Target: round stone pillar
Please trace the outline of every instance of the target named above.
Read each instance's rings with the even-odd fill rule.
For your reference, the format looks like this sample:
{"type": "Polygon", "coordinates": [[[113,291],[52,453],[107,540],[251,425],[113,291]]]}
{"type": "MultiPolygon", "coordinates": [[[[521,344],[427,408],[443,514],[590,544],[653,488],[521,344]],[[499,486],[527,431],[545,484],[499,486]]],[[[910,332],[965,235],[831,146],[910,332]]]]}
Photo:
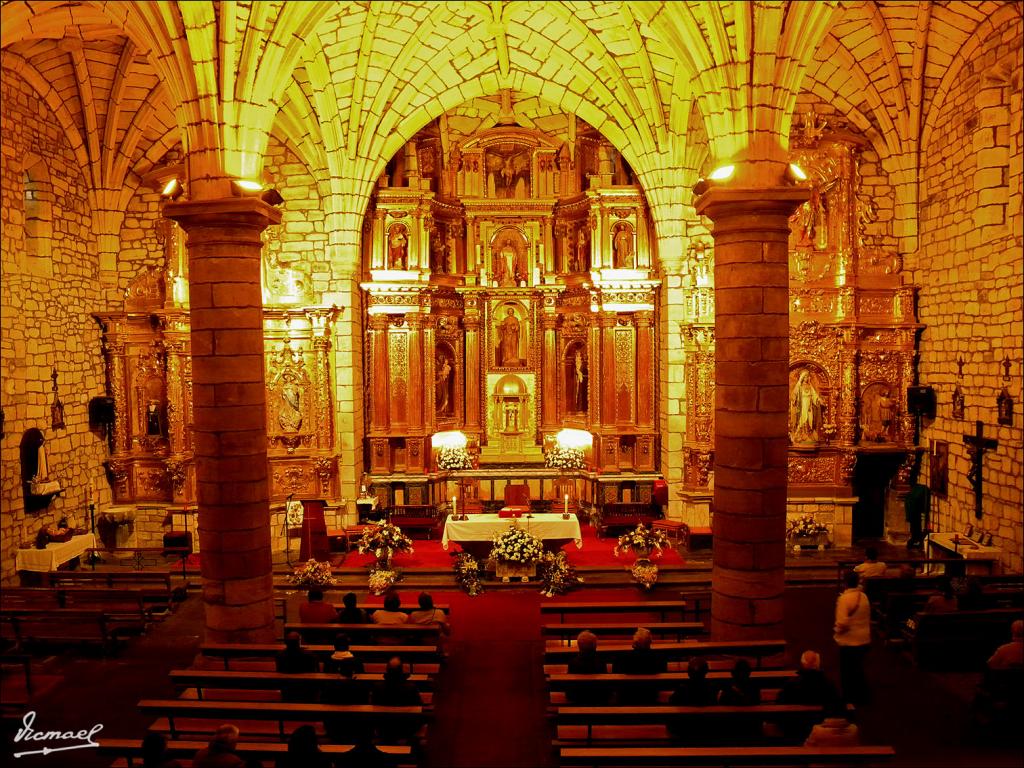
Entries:
{"type": "Polygon", "coordinates": [[[713,639],[783,639],[783,617],[788,435],[788,218],[809,193],[802,188],[734,189],[715,186],[697,201],[696,210],[714,222],[716,326],[713,553],[711,630],[713,639]]]}
{"type": "Polygon", "coordinates": [[[188,235],[192,367],[194,410],[193,423],[201,562],[207,643],[271,642],[275,639],[268,478],[263,322],[260,269],[263,229],[280,221],[280,211],[253,197],[167,204],[164,215],[180,223],[188,235]]]}

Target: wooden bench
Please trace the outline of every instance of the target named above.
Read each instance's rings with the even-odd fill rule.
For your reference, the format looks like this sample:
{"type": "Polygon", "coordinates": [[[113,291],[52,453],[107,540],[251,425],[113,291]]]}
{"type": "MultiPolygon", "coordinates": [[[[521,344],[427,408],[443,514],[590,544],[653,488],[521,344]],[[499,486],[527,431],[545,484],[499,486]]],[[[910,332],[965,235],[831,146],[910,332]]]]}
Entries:
{"type": "MultiPolygon", "coordinates": [[[[350,647],[350,652],[366,664],[376,663],[382,665],[394,656],[399,656],[408,667],[410,672],[420,671],[422,673],[436,672],[440,658],[437,646],[423,645],[412,646],[402,645],[356,645],[350,647]]],[[[248,659],[261,661],[273,665],[275,655],[284,649],[284,644],[213,644],[205,643],[200,645],[201,655],[223,659],[224,670],[229,669],[230,662],[248,659]]],[[[316,656],[320,664],[334,653],[334,645],[307,645],[302,648],[316,656]]]]}
{"type": "Polygon", "coordinates": [[[615,766],[643,766],[653,768],[674,768],[678,766],[703,766],[711,768],[745,765],[765,766],[769,765],[798,766],[827,764],[848,765],[876,765],[893,758],[894,750],[888,746],[814,747],[790,746],[772,746],[740,747],[563,747],[560,751],[560,762],[562,766],[611,768],[615,766]]]}
{"type": "MultiPolygon", "coordinates": [[[[604,674],[576,674],[560,673],[548,674],[546,678],[552,697],[552,703],[561,704],[566,691],[571,690],[578,692],[584,697],[589,690],[595,693],[612,691],[629,693],[655,691],[666,692],[675,690],[680,684],[688,681],[690,677],[684,672],[653,674],[652,675],[604,674]]],[[[796,672],[792,670],[758,670],[751,673],[751,679],[760,689],[773,689],[780,688],[788,681],[796,677],[796,672]]],[[[708,681],[718,688],[726,686],[731,680],[731,673],[727,671],[717,671],[708,673],[708,681]]]]}
{"type": "MultiPolygon", "coordinates": [[[[670,662],[686,660],[693,656],[723,656],[749,658],[754,659],[756,667],[763,667],[765,657],[777,656],[785,653],[786,645],[785,640],[757,640],[753,641],[718,641],[671,643],[654,643],[651,648],[654,653],[665,658],[670,662]]],[[[550,644],[545,647],[545,664],[566,664],[577,652],[575,648],[550,644]]],[[[611,662],[618,656],[631,650],[631,644],[627,643],[600,644],[597,650],[598,656],[611,662]]]]}
{"type": "Polygon", "coordinates": [[[907,633],[916,665],[926,669],[953,669],[967,671],[983,670],[987,660],[999,645],[1009,641],[1011,624],[1022,617],[1022,610],[1013,608],[1000,608],[983,611],[961,611],[946,613],[916,614],[915,619],[916,627],[907,633]]]}
{"type": "Polygon", "coordinates": [[[397,505],[385,509],[387,520],[401,528],[404,533],[412,531],[426,531],[428,540],[432,537],[439,524],[439,518],[436,508],[431,505],[397,505]]]}
{"type": "MultiPolygon", "coordinates": [[[[263,671],[258,672],[187,669],[170,671],[169,678],[177,687],[194,691],[196,700],[204,700],[204,691],[285,691],[291,689],[309,689],[311,685],[324,686],[339,680],[339,675],[332,673],[289,674],[263,671]]],[[[434,679],[431,675],[417,674],[408,676],[408,681],[417,687],[421,694],[431,692],[434,687],[434,679]]],[[[353,679],[356,684],[370,689],[384,679],[381,673],[361,673],[353,679]]],[[[209,698],[225,698],[214,695],[209,698]]]]}
{"type": "Polygon", "coordinates": [[[152,588],[161,587],[169,594],[171,599],[178,601],[182,600],[187,596],[188,582],[177,578],[167,571],[60,571],[47,574],[50,586],[66,587],[71,586],[95,587],[99,585],[104,585],[110,588],[152,588]]]}
{"type": "Polygon", "coordinates": [[[375,642],[379,637],[401,639],[403,644],[411,645],[420,643],[437,644],[440,632],[436,624],[425,625],[417,624],[378,624],[286,623],[284,629],[286,633],[293,631],[299,633],[305,643],[332,643],[337,634],[345,634],[353,641],[375,642]]]}
{"type": "MultiPolygon", "coordinates": [[[[99,738],[97,752],[103,756],[122,758],[112,766],[124,765],[130,768],[142,765],[142,750],[141,739],[115,739],[99,738]]],[[[276,761],[287,754],[288,745],[280,742],[238,742],[234,752],[244,759],[254,758],[266,763],[276,761]]],[[[184,765],[191,765],[191,759],[198,750],[208,747],[207,741],[193,741],[177,740],[168,742],[166,748],[166,756],[180,761],[184,765]]],[[[413,768],[416,764],[411,747],[398,745],[377,747],[396,761],[396,768],[413,768]]],[[[320,744],[320,751],[332,759],[340,759],[354,746],[350,744],[320,744]]]]}
{"type": "Polygon", "coordinates": [[[721,729],[723,735],[747,726],[760,725],[764,720],[809,727],[823,719],[822,706],[761,704],[752,706],[711,706],[705,707],[660,705],[646,706],[561,706],[556,709],[557,745],[570,746],[573,742],[589,744],[595,740],[624,742],[620,745],[660,742],[669,739],[668,724],[682,720],[701,729],[710,737],[713,729],[717,739],[719,728],[709,729],[711,724],[728,726],[721,729]]]}
{"type": "MultiPolygon", "coordinates": [[[[632,637],[638,626],[636,622],[617,622],[615,623],[568,623],[544,624],[541,628],[543,637],[554,636],[569,645],[573,645],[576,638],[582,631],[587,630],[599,636],[632,637]]],[[[656,637],[674,637],[681,642],[683,638],[707,633],[707,629],[702,622],[646,622],[642,624],[656,637]]]]}
{"type": "Polygon", "coordinates": [[[212,733],[221,723],[230,722],[238,725],[244,733],[271,735],[259,728],[247,727],[240,724],[253,722],[276,723],[276,738],[282,741],[287,740],[296,723],[321,723],[325,716],[343,716],[355,726],[369,727],[384,724],[391,726],[420,726],[424,721],[423,706],[389,707],[369,705],[333,705],[318,703],[303,703],[161,699],[146,699],[139,702],[138,707],[144,714],[161,718],[150,729],[170,733],[170,738],[175,739],[182,733],[212,733]]]}
{"type": "MultiPolygon", "coordinates": [[[[584,601],[544,602],[540,607],[542,619],[547,615],[557,615],[560,622],[564,622],[567,615],[577,616],[581,614],[593,615],[607,619],[611,615],[640,613],[645,614],[658,615],[660,621],[666,621],[672,616],[682,617],[700,614],[702,603],[701,596],[697,594],[696,599],[657,601],[584,601]]],[[[706,605],[710,605],[709,596],[706,605]]]]}
{"type": "Polygon", "coordinates": [[[172,565],[176,566],[192,551],[186,547],[117,547],[113,548],[95,547],[86,550],[86,562],[104,562],[108,557],[114,559],[119,567],[129,567],[136,571],[142,571],[148,567],[163,567],[168,565],[168,559],[172,557],[175,561],[172,565]]]}
{"type": "Polygon", "coordinates": [[[58,609],[20,609],[0,611],[0,625],[4,637],[13,640],[19,649],[36,643],[63,644],[97,643],[104,652],[112,651],[118,635],[104,611],[56,608],[58,609]]]}
{"type": "Polygon", "coordinates": [[[660,510],[648,503],[618,502],[607,502],[602,505],[595,521],[597,534],[599,538],[607,535],[609,531],[634,529],[639,523],[651,524],[660,517],[660,510]]]}

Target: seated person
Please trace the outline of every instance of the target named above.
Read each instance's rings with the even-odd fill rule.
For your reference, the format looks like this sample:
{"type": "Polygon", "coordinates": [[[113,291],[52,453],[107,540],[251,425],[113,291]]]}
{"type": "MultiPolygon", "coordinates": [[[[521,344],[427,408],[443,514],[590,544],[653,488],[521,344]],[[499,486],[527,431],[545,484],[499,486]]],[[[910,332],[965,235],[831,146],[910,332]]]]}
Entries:
{"type": "Polygon", "coordinates": [[[826,716],[823,722],[813,726],[812,731],[803,746],[810,747],[841,747],[858,746],[860,742],[858,732],[858,727],[847,719],[845,706],[839,700],[826,708],[826,716]]]}
{"type": "MultiPolygon", "coordinates": [[[[667,672],[667,663],[665,658],[651,650],[652,636],[650,630],[640,627],[634,634],[631,650],[619,656],[613,663],[612,672],[618,674],[641,675],[659,674],[667,672]]],[[[619,703],[627,705],[633,704],[654,703],[657,698],[657,687],[652,685],[648,687],[632,686],[619,693],[619,703]]]]}
{"type": "MultiPolygon", "coordinates": [[[[383,677],[383,681],[374,687],[371,698],[371,703],[376,706],[386,706],[397,707],[422,705],[422,699],[418,690],[408,679],[409,675],[405,671],[400,658],[395,656],[388,661],[383,677]]],[[[382,741],[386,743],[409,740],[414,736],[420,725],[395,725],[388,724],[380,726],[378,730],[382,741]]]]}
{"type": "Polygon", "coordinates": [[[812,650],[807,650],[801,655],[796,677],[787,681],[779,692],[777,703],[788,705],[808,705],[823,706],[830,705],[839,699],[837,687],[822,672],[820,655],[812,650]]]}
{"type": "Polygon", "coordinates": [[[731,679],[729,684],[719,692],[718,703],[723,706],[752,706],[760,703],[760,691],[756,684],[751,680],[751,668],[749,662],[745,659],[738,659],[734,664],[731,674],[731,679]]]}
{"type": "Polygon", "coordinates": [[[144,738],[142,742],[142,762],[143,768],[181,768],[180,761],[167,757],[167,739],[160,733],[151,730],[144,738]]]}
{"type": "Polygon", "coordinates": [[[372,615],[372,622],[376,624],[391,625],[404,624],[408,622],[409,618],[408,614],[400,610],[401,606],[400,596],[397,592],[392,590],[387,592],[384,599],[384,608],[375,610],[372,615]]]}
{"type": "Polygon", "coordinates": [[[335,673],[343,675],[352,675],[364,672],[364,664],[351,653],[349,637],[345,634],[339,633],[334,640],[334,651],[329,659],[324,662],[323,669],[324,673],[335,673]]]}
{"type": "Polygon", "coordinates": [[[369,616],[365,610],[357,606],[357,597],[354,592],[349,592],[344,595],[342,602],[344,607],[338,614],[338,619],[339,623],[348,624],[356,624],[369,623],[370,619],[369,616]]]}
{"type": "MultiPolygon", "coordinates": [[[[668,703],[673,706],[690,706],[701,707],[715,704],[716,697],[714,689],[707,679],[709,668],[708,662],[703,657],[693,656],[687,662],[687,680],[680,683],[672,693],[668,703]]],[[[685,718],[677,718],[669,721],[667,725],[669,733],[675,741],[688,741],[700,731],[708,731],[707,723],[691,723],[689,729],[685,718]]]]}
{"type": "Polygon", "coordinates": [[[324,602],[324,594],[322,589],[315,587],[308,590],[308,600],[299,606],[300,623],[330,623],[337,622],[338,618],[337,611],[329,604],[324,602]]]}
{"type": "Polygon", "coordinates": [[[333,768],[333,764],[329,757],[320,750],[316,732],[312,725],[303,725],[296,728],[289,738],[287,752],[276,761],[276,768],[333,768]]]}
{"type": "Polygon", "coordinates": [[[1011,641],[1000,646],[988,660],[987,665],[989,670],[1005,670],[1024,666],[1024,620],[1017,619],[1011,624],[1011,641]]]}
{"type": "MultiPolygon", "coordinates": [[[[327,683],[321,691],[321,703],[333,705],[361,705],[369,703],[369,688],[355,681],[353,668],[348,666],[340,669],[338,679],[327,683]]],[[[335,743],[350,743],[356,740],[360,732],[368,730],[364,724],[360,724],[345,716],[324,715],[324,727],[328,738],[335,743]]]]}
{"type": "Polygon", "coordinates": [[[301,647],[301,637],[299,633],[292,631],[285,636],[285,648],[275,656],[275,665],[277,673],[297,674],[317,672],[318,666],[315,656],[301,647]]]}
{"type": "Polygon", "coordinates": [[[993,607],[994,601],[990,595],[985,594],[980,580],[975,575],[967,578],[963,591],[958,597],[957,601],[958,611],[973,611],[986,610],[993,607]]]}
{"type": "Polygon", "coordinates": [[[929,597],[922,609],[922,613],[942,613],[955,612],[958,606],[951,582],[948,578],[944,578],[939,582],[939,587],[941,594],[929,597]]]}
{"type": "Polygon", "coordinates": [[[235,752],[239,734],[239,729],[230,723],[218,727],[213,737],[206,748],[200,749],[193,758],[192,763],[193,768],[243,768],[244,762],[235,752]]]}
{"type": "MultiPolygon", "coordinates": [[[[581,675],[604,674],[607,669],[607,665],[597,654],[598,637],[588,630],[584,630],[578,636],[576,642],[578,653],[568,661],[568,673],[581,675]]],[[[605,687],[592,684],[572,685],[566,688],[566,698],[569,703],[579,706],[596,706],[608,703],[611,691],[605,687]]]]}
{"type": "Polygon", "coordinates": [[[374,743],[374,733],[372,728],[360,728],[354,738],[355,745],[352,749],[344,753],[335,761],[338,768],[390,768],[398,764],[397,759],[392,755],[378,749],[374,743]]]}
{"type": "Polygon", "coordinates": [[[434,607],[432,596],[426,592],[421,592],[418,597],[419,610],[412,611],[408,616],[408,623],[415,624],[424,625],[437,624],[441,635],[450,635],[450,628],[446,614],[442,611],[434,607]]]}
{"type": "Polygon", "coordinates": [[[884,577],[886,573],[887,567],[885,563],[878,560],[878,553],[877,548],[870,546],[865,549],[865,562],[860,563],[852,570],[859,575],[861,581],[866,579],[884,577]]]}

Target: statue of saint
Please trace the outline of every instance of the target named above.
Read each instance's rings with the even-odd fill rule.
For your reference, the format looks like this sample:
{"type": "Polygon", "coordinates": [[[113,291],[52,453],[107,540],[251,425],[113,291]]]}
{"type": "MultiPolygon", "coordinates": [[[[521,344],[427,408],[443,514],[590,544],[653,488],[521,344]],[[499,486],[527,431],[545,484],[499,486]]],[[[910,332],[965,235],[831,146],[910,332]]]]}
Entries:
{"type": "Polygon", "coordinates": [[[147,403],[146,420],[146,434],[152,436],[158,436],[162,434],[161,423],[160,425],[159,403],[155,401],[151,401],[147,403]]]}
{"type": "Polygon", "coordinates": [[[582,412],[586,411],[586,398],[587,394],[586,375],[582,353],[577,349],[574,359],[575,389],[575,411],[582,412]]]}
{"type": "Polygon", "coordinates": [[[388,244],[388,250],[389,254],[388,267],[395,270],[407,270],[408,242],[404,225],[396,225],[390,230],[388,244]]]}
{"type": "Polygon", "coordinates": [[[589,242],[586,234],[585,227],[581,227],[578,233],[577,242],[577,261],[578,267],[575,271],[585,271],[589,270],[590,263],[589,254],[589,242]]]}
{"type": "Polygon", "coordinates": [[[287,382],[282,386],[280,397],[281,401],[279,409],[278,420],[281,429],[287,433],[293,433],[298,431],[302,424],[301,401],[301,390],[295,383],[287,382]]]}
{"type": "Polygon", "coordinates": [[[621,223],[616,226],[613,238],[613,266],[617,269],[632,269],[634,266],[633,240],[631,231],[628,225],[621,223]]]}
{"type": "Polygon", "coordinates": [[[808,370],[804,369],[800,373],[790,399],[790,414],[789,418],[790,438],[794,444],[812,444],[818,442],[820,429],[822,421],[823,403],[812,381],[808,370]]]}
{"type": "Polygon", "coordinates": [[[498,326],[499,343],[497,349],[497,364],[503,366],[517,366],[521,364],[520,351],[520,322],[516,317],[514,309],[509,307],[506,312],[506,316],[498,326]]]}
{"type": "Polygon", "coordinates": [[[517,433],[520,431],[518,426],[519,414],[519,406],[517,402],[509,400],[504,402],[504,432],[509,433],[517,433]]]}
{"type": "Polygon", "coordinates": [[[500,287],[518,286],[521,280],[525,280],[525,270],[520,257],[515,248],[511,238],[507,237],[493,250],[493,273],[500,287]]]}
{"type": "Polygon", "coordinates": [[[435,383],[435,399],[436,413],[440,415],[448,415],[450,408],[449,386],[452,375],[452,368],[446,356],[439,355],[437,361],[438,368],[435,383]]]}

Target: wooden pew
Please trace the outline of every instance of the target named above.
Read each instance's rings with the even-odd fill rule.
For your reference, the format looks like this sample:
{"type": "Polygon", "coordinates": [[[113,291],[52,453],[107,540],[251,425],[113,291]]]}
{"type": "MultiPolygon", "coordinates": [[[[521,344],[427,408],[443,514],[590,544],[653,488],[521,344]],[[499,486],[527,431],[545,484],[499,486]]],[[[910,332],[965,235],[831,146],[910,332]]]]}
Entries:
{"type": "Polygon", "coordinates": [[[907,631],[907,638],[910,642],[915,662],[918,666],[928,669],[938,668],[971,671],[984,669],[985,663],[998,646],[1009,641],[1011,624],[1014,620],[1024,618],[1021,610],[1014,608],[1000,608],[983,611],[960,611],[948,613],[916,614],[914,631],[907,631]]]}
{"type": "Polygon", "coordinates": [[[643,766],[651,768],[673,768],[680,766],[728,767],[742,765],[766,766],[770,765],[787,766],[823,765],[877,765],[891,759],[896,753],[888,746],[815,747],[773,746],[741,747],[563,747],[560,751],[560,762],[562,766],[603,768],[643,766]]]}
{"type": "MultiPolygon", "coordinates": [[[[657,614],[663,622],[674,616],[694,615],[700,612],[701,604],[699,599],[695,605],[694,600],[686,599],[684,600],[650,601],[632,601],[628,602],[612,601],[583,601],[545,602],[540,606],[542,619],[548,616],[558,616],[558,621],[564,622],[566,616],[593,615],[606,619],[622,614],[657,614]]],[[[705,604],[710,605],[710,600],[705,604]]]]}
{"type": "Polygon", "coordinates": [[[58,590],[45,587],[14,587],[3,589],[0,593],[0,610],[14,610],[23,608],[32,609],[53,609],[63,607],[61,600],[61,594],[58,590]]]}
{"type": "Polygon", "coordinates": [[[117,632],[113,629],[107,615],[100,610],[56,609],[21,609],[0,611],[0,621],[3,636],[14,640],[19,648],[36,643],[74,644],[85,643],[97,643],[104,652],[112,651],[116,642],[117,632]]]}
{"type": "Polygon", "coordinates": [[[91,587],[106,586],[110,588],[121,587],[151,588],[162,587],[173,600],[180,601],[187,596],[188,582],[178,578],[168,571],[79,571],[59,571],[46,574],[49,585],[62,587],[75,586],[91,587]]]}
{"type": "MultiPolygon", "coordinates": [[[[367,603],[360,597],[357,602],[357,606],[365,611],[372,616],[373,612],[383,608],[382,603],[367,603]]],[[[408,614],[420,609],[417,603],[409,603],[400,606],[398,610],[408,614]]],[[[434,603],[434,609],[442,612],[447,615],[450,615],[450,604],[446,603],[434,603]]],[[[331,606],[340,612],[345,607],[343,603],[332,603],[331,606]]]]}
{"type": "Polygon", "coordinates": [[[387,707],[368,705],[333,705],[317,703],[302,703],[165,699],[146,699],[139,702],[138,707],[145,714],[160,718],[150,729],[168,732],[173,740],[181,733],[212,733],[223,722],[238,724],[243,733],[268,733],[257,727],[247,726],[241,723],[277,723],[276,738],[286,742],[296,723],[321,723],[326,715],[344,716],[358,726],[369,727],[383,723],[396,726],[420,726],[424,721],[423,706],[387,707]]]}
{"type": "MultiPolygon", "coordinates": [[[[117,739],[99,738],[97,753],[113,758],[121,758],[113,766],[125,765],[129,768],[142,765],[142,748],[140,739],[117,739]]],[[[269,764],[287,754],[288,744],[279,742],[238,742],[235,752],[244,759],[254,758],[269,764]]],[[[191,759],[197,751],[208,746],[208,742],[179,740],[167,742],[167,757],[177,759],[184,765],[191,765],[191,759]]],[[[411,747],[399,745],[388,746],[384,744],[378,748],[395,759],[397,768],[413,768],[416,764],[411,747]]],[[[354,746],[350,744],[320,744],[320,750],[332,759],[339,759],[354,746]]]]}
{"type": "MultiPolygon", "coordinates": [[[[350,647],[350,652],[366,664],[376,663],[382,665],[394,656],[399,656],[411,672],[431,673],[437,671],[440,658],[437,646],[425,645],[410,646],[404,645],[355,645],[350,647]]],[[[230,669],[229,665],[232,660],[258,660],[273,666],[275,655],[284,649],[284,644],[215,644],[205,643],[200,645],[201,655],[223,659],[224,670],[230,669]]],[[[314,654],[321,664],[334,653],[334,645],[305,645],[304,649],[314,654]]]]}
{"type": "MultiPolygon", "coordinates": [[[[265,671],[230,671],[187,669],[183,670],[172,670],[169,674],[171,681],[180,688],[193,689],[198,700],[204,700],[204,690],[284,691],[293,688],[308,688],[312,685],[327,685],[340,679],[337,674],[325,673],[289,674],[265,671]]],[[[434,677],[424,674],[416,674],[408,676],[408,680],[422,693],[430,693],[434,687],[434,677]]],[[[381,673],[360,673],[354,679],[358,685],[364,685],[370,688],[384,678],[381,673]]]]}
{"type": "Polygon", "coordinates": [[[667,723],[683,720],[708,734],[730,734],[745,727],[758,726],[766,719],[776,723],[799,724],[808,728],[823,719],[823,708],[818,706],[761,704],[753,706],[713,706],[703,707],[656,705],[650,706],[561,706],[556,709],[557,741],[559,746],[568,746],[574,743],[613,740],[622,744],[659,742],[669,739],[667,723]]]}
{"type": "MultiPolygon", "coordinates": [[[[718,641],[671,643],[654,643],[651,648],[655,653],[666,657],[670,663],[688,659],[694,655],[709,656],[717,655],[755,659],[755,667],[763,667],[765,657],[777,656],[784,653],[786,648],[785,640],[758,640],[754,641],[718,641]]],[[[550,644],[545,647],[545,664],[565,664],[577,653],[576,648],[550,644]]],[[[615,657],[630,650],[632,645],[628,643],[599,644],[597,654],[611,663],[615,657]]]]}
{"type": "MultiPolygon", "coordinates": [[[[588,630],[599,636],[631,637],[638,626],[636,622],[620,623],[563,623],[542,625],[542,636],[553,636],[571,646],[580,632],[588,630]]],[[[707,629],[702,622],[646,622],[641,625],[648,629],[655,637],[674,637],[681,642],[683,638],[706,633],[707,629]]]]}
{"type": "Polygon", "coordinates": [[[381,624],[285,623],[284,632],[299,632],[305,643],[333,643],[335,636],[339,634],[345,634],[353,641],[371,643],[381,637],[387,638],[401,639],[403,644],[413,645],[425,643],[433,645],[437,645],[440,632],[437,625],[404,624],[392,625],[381,624]]]}
{"type": "MultiPolygon", "coordinates": [[[[585,697],[588,690],[604,693],[611,691],[628,694],[642,691],[646,692],[654,690],[666,694],[690,679],[685,672],[672,672],[652,675],[602,674],[580,674],[558,673],[546,675],[553,705],[566,704],[565,693],[570,689],[579,692],[585,697]]],[[[788,681],[796,677],[795,670],[758,670],[751,673],[751,681],[763,690],[780,688],[788,681]]],[[[717,688],[725,687],[731,681],[731,673],[727,671],[713,671],[708,674],[708,682],[717,688]]]]}
{"type": "Polygon", "coordinates": [[[436,508],[431,505],[396,505],[386,509],[385,513],[388,521],[400,527],[404,532],[415,531],[426,531],[429,540],[438,528],[441,521],[436,508]]]}

